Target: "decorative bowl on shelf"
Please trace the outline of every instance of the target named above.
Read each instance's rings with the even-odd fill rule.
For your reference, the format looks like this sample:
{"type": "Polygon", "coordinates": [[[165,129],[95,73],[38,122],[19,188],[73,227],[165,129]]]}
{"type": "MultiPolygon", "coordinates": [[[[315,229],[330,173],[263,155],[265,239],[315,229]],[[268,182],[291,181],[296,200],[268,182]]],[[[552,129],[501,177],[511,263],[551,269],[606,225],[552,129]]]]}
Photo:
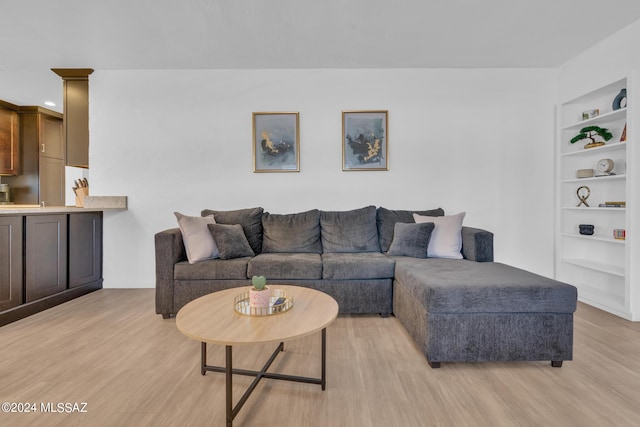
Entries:
{"type": "Polygon", "coordinates": [[[579,227],[579,233],[583,235],[593,235],[594,233],[594,225],[588,224],[580,224],[579,227]]]}

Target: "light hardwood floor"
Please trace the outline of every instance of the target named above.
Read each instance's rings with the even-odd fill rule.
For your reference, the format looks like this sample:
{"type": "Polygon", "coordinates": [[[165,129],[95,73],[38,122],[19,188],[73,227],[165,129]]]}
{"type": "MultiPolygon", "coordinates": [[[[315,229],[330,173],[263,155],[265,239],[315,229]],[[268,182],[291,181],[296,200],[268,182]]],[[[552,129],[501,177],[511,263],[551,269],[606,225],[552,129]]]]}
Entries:
{"type": "MultiPolygon", "coordinates": [[[[574,360],[565,362],[561,369],[551,368],[548,362],[478,363],[443,363],[440,369],[431,370],[397,319],[374,316],[340,316],[328,329],[327,389],[323,392],[319,386],[263,379],[234,422],[235,426],[636,426],[640,425],[640,326],[580,303],[575,319],[574,360]]],[[[154,289],[105,289],[0,328],[0,402],[35,403],[39,412],[41,403],[87,402],[86,413],[0,413],[0,426],[224,426],[224,374],[209,372],[204,378],[199,371],[200,344],[182,335],[176,328],[174,319],[164,320],[154,313],[154,289]]],[[[285,351],[276,361],[271,370],[306,376],[319,376],[320,334],[285,343],[285,351]]],[[[257,370],[272,351],[271,346],[253,347],[234,348],[234,366],[257,370]]],[[[209,347],[209,364],[224,364],[223,347],[209,347]]],[[[234,393],[238,399],[252,378],[236,377],[234,393]]]]}

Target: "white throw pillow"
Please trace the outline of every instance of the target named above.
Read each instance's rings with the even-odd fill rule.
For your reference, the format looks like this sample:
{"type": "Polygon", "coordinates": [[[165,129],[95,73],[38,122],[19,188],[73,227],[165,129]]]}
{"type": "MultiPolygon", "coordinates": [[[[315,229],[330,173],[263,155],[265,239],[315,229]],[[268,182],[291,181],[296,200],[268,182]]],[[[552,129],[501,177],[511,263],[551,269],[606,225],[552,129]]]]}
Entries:
{"type": "Polygon", "coordinates": [[[447,216],[424,216],[413,213],[415,223],[433,222],[435,226],[430,239],[427,251],[427,257],[440,258],[463,259],[461,252],[462,246],[462,238],[461,233],[462,225],[466,212],[462,212],[458,214],[447,216]]]}
{"type": "Polygon", "coordinates": [[[206,225],[216,223],[213,215],[202,217],[187,216],[174,211],[180,228],[189,263],[193,264],[196,262],[215,258],[219,258],[220,255],[216,244],[211,233],[206,225]]]}

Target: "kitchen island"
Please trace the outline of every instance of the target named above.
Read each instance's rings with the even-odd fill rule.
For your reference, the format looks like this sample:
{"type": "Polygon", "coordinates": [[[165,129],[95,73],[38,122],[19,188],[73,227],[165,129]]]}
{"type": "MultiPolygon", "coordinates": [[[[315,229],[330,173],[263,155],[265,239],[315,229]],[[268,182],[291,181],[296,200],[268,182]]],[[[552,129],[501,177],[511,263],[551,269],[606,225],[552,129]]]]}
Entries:
{"type": "Polygon", "coordinates": [[[102,263],[103,211],[111,209],[93,208],[82,208],[62,206],[52,207],[41,207],[37,205],[1,205],[0,210],[0,326],[20,319],[102,288],[102,263]]]}

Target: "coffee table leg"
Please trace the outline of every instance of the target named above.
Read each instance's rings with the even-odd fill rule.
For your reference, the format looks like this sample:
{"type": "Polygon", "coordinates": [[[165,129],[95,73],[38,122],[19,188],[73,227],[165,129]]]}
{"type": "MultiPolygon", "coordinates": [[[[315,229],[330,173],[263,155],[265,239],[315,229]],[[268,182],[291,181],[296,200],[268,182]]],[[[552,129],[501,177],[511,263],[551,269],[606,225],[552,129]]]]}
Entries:
{"type": "Polygon", "coordinates": [[[201,342],[201,375],[205,376],[206,372],[206,368],[205,370],[206,364],[206,353],[207,349],[206,346],[206,342],[201,342]]]}
{"type": "Polygon", "coordinates": [[[233,371],[232,366],[232,346],[227,345],[226,348],[226,412],[227,426],[232,427],[233,418],[232,385],[232,375],[233,371]]]}
{"type": "Polygon", "coordinates": [[[322,336],[322,350],[321,361],[322,365],[321,370],[321,387],[324,392],[326,385],[326,328],[321,330],[322,336]]]}
{"type": "Polygon", "coordinates": [[[232,346],[225,346],[226,354],[226,360],[225,367],[213,366],[206,365],[206,343],[201,341],[201,372],[204,376],[207,370],[226,373],[226,426],[232,427],[233,420],[239,411],[262,378],[268,378],[316,384],[321,384],[322,391],[326,389],[326,328],[321,331],[322,346],[321,353],[321,378],[312,378],[273,373],[267,373],[268,369],[276,357],[278,353],[284,351],[284,343],[281,342],[270,358],[263,367],[261,371],[252,371],[240,369],[234,371],[232,360],[232,346]],[[253,376],[256,378],[246,391],[234,409],[233,402],[232,382],[234,373],[241,375],[253,376]]]}

